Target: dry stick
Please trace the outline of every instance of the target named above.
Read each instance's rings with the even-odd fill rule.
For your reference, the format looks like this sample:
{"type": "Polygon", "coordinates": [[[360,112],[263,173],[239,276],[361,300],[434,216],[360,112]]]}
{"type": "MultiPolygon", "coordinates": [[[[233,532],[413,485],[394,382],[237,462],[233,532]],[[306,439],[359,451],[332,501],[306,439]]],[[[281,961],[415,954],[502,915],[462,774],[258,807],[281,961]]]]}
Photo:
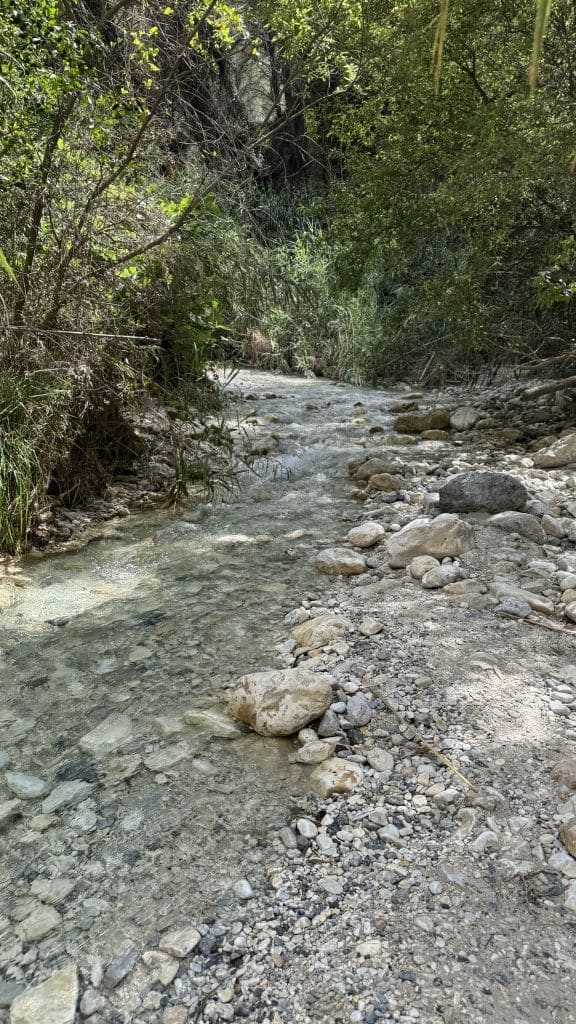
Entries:
{"type": "Polygon", "coordinates": [[[561,390],[573,387],[576,387],[576,376],[567,378],[542,385],[526,390],[522,392],[522,398],[532,399],[561,390]]]}
{"type": "MultiPolygon", "coordinates": [[[[457,769],[453,763],[421,736],[416,729],[416,740],[430,753],[444,764],[454,774],[466,784],[474,792],[478,791],[477,786],[473,783],[457,769]]],[[[398,711],[383,693],[377,687],[372,687],[373,690],[388,709],[396,718],[399,722],[404,723],[404,720],[398,711]]]]}
{"type": "Polygon", "coordinates": [[[521,621],[557,632],[563,632],[576,637],[576,627],[574,628],[566,627],[559,623],[538,618],[534,616],[528,616],[521,621]]]}

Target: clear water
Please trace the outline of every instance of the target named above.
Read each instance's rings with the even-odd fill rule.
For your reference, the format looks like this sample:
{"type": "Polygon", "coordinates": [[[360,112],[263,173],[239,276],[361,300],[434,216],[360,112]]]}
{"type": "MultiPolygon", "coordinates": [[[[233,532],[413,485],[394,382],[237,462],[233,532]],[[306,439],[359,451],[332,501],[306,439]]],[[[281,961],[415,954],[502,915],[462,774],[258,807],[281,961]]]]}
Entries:
{"type": "MultiPolygon", "coordinates": [[[[61,955],[106,960],[131,944],[140,947],[158,929],[226,906],[235,880],[260,878],[270,828],[278,825],[306,786],[306,770],[288,762],[291,743],[248,735],[230,742],[192,725],[172,736],[163,736],[157,719],[219,704],[225,687],[243,673],[274,664],[274,645],[287,637],[284,613],[319,583],[312,564],[315,552],[343,535],[342,516],[355,509],[345,463],[371,425],[388,425],[385,393],[254,372],[241,374],[233,388],[257,396],[231,410],[232,417],[255,409],[261,418],[278,417],[253,429],[279,437],[277,457],[245,480],[241,495],[175,517],[170,511],[133,517],[114,524],[109,537],[78,553],[31,560],[24,568],[31,580],[0,620],[0,754],[9,769],[31,773],[53,783],[64,762],[81,759],[98,772],[98,783],[87,803],[57,812],[57,820],[45,831],[36,831],[32,817],[41,813],[40,801],[26,801],[23,816],[0,833],[0,966],[9,966],[19,949],[17,927],[35,878],[74,878],[77,886],[60,907],[61,924],[35,944],[40,960],[56,962],[61,955]],[[78,740],[112,713],[129,714],[134,736],[118,753],[143,756],[185,742],[188,756],[160,775],[142,766],[131,778],[116,784],[106,775],[111,755],[96,760],[78,750],[78,740]]],[[[11,798],[0,772],[0,802],[11,798]]]]}

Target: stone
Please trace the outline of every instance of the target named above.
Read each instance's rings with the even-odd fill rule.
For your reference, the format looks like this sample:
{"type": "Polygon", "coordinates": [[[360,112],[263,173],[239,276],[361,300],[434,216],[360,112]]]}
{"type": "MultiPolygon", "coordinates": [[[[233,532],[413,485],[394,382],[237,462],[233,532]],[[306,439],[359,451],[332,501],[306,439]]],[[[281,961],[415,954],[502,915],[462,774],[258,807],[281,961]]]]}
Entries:
{"type": "Polygon", "coordinates": [[[80,1013],[85,1017],[92,1017],[99,1011],[104,1009],[106,1002],[104,998],[98,991],[93,988],[88,988],[84,992],[80,1001],[80,1013]]]}
{"type": "Polygon", "coordinates": [[[370,477],[369,484],[370,488],[386,493],[392,494],[402,489],[405,485],[402,477],[386,473],[378,473],[370,477]]]}
{"type": "Polygon", "coordinates": [[[181,1006],[174,1005],[172,1006],[168,1006],[164,1011],[162,1018],[162,1024],[186,1024],[190,1020],[187,1007],[180,1005],[181,1006]]]}
{"type": "Polygon", "coordinates": [[[20,922],[16,929],[17,934],[23,941],[28,942],[34,941],[42,938],[52,932],[61,924],[62,918],[60,914],[54,908],[40,903],[31,913],[20,922]]]}
{"type": "Polygon", "coordinates": [[[570,882],[565,893],[564,900],[564,904],[567,910],[576,911],[576,880],[570,882]]]}
{"type": "Polygon", "coordinates": [[[336,747],[337,739],[320,739],[307,743],[298,751],[293,760],[298,763],[309,764],[317,764],[322,762],[333,756],[336,747]]]}
{"type": "Polygon", "coordinates": [[[37,879],[32,883],[30,891],[35,896],[44,903],[52,905],[62,903],[70,894],[76,886],[76,880],[66,878],[59,877],[52,879],[37,879]]]}
{"type": "Polygon", "coordinates": [[[537,544],[544,544],[546,541],[546,533],[536,516],[526,513],[510,511],[504,511],[493,516],[488,520],[486,525],[502,530],[508,533],[516,533],[537,544]]]}
{"type": "Polygon", "coordinates": [[[576,757],[571,758],[567,758],[557,763],[554,767],[551,773],[551,777],[556,781],[565,786],[576,791],[576,757]]]}
{"type": "Polygon", "coordinates": [[[442,512],[468,512],[483,511],[496,513],[501,511],[522,509],[528,500],[528,492],[522,483],[510,474],[490,471],[473,471],[457,475],[448,480],[439,490],[439,507],[442,512]]]}
{"type": "Polygon", "coordinates": [[[109,963],[104,970],[103,983],[106,988],[111,990],[117,987],[128,975],[133,969],[139,957],[138,949],[132,948],[109,963]]]}
{"type": "Polygon", "coordinates": [[[342,734],[342,728],[337,713],[331,708],[329,708],[322,717],[317,729],[317,735],[321,738],[325,738],[333,736],[337,736],[342,734]]]}
{"type": "Polygon", "coordinates": [[[47,782],[35,776],[23,773],[10,771],[5,773],[5,781],[9,789],[19,798],[25,800],[34,800],[46,795],[50,788],[47,782]]]}
{"type": "Polygon", "coordinates": [[[373,547],[385,536],[387,531],[380,523],[373,521],[368,521],[358,525],[349,530],[346,538],[347,542],[356,547],[363,549],[373,547]]]}
{"type": "Polygon", "coordinates": [[[500,601],[494,610],[498,614],[512,616],[518,618],[528,618],[532,613],[532,607],[526,602],[514,597],[506,597],[500,601]]]}
{"type": "Polygon", "coordinates": [[[0,803],[0,829],[11,821],[20,816],[22,812],[23,804],[21,800],[15,799],[14,800],[6,801],[0,803]]]}
{"type": "Polygon", "coordinates": [[[184,714],[184,721],[189,725],[197,726],[207,731],[212,736],[225,739],[236,739],[244,735],[243,730],[218,708],[209,708],[201,711],[189,711],[184,714]]]}
{"type": "Polygon", "coordinates": [[[346,576],[359,575],[365,572],[368,567],[364,556],[358,552],[343,547],[332,547],[319,552],[315,560],[316,571],[330,575],[342,575],[346,576]]]}
{"type": "Polygon", "coordinates": [[[463,574],[461,567],[453,564],[444,564],[431,569],[424,574],[421,581],[422,585],[425,589],[440,589],[459,580],[463,574]]]}
{"type": "Polygon", "coordinates": [[[384,627],[382,623],[370,617],[366,617],[361,622],[358,628],[361,634],[367,637],[373,636],[381,633],[384,627]]]}
{"type": "Polygon", "coordinates": [[[162,772],[173,767],[191,756],[193,752],[192,747],[184,741],[180,743],[166,746],[144,757],[143,762],[146,767],[151,771],[156,772],[162,772]]]}
{"type": "Polygon", "coordinates": [[[407,413],[397,416],[394,421],[394,430],[401,434],[423,433],[424,431],[436,429],[443,430],[450,428],[451,415],[449,411],[442,409],[434,409],[419,413],[407,413]]]}
{"type": "Polygon", "coordinates": [[[296,821],[296,828],[299,834],[306,838],[312,838],[316,837],[318,833],[318,829],[315,823],[311,820],[307,818],[301,818],[296,821]]]}
{"type": "Polygon", "coordinates": [[[576,857],[576,816],[560,827],[559,832],[560,839],[572,857],[576,857]]]}
{"type": "Polygon", "coordinates": [[[233,889],[234,893],[238,899],[245,900],[252,899],[254,896],[254,892],[249,882],[245,879],[241,879],[234,884],[233,889]]]}
{"type": "Polygon", "coordinates": [[[300,648],[321,648],[346,632],[352,627],[350,621],[342,616],[326,614],[310,619],[294,627],[292,633],[300,648]]]}
{"type": "Polygon", "coordinates": [[[160,937],[159,946],[160,951],[164,952],[179,959],[183,958],[189,955],[196,947],[200,943],[201,937],[200,933],[194,926],[188,925],[168,931],[160,937]]]}
{"type": "Polygon", "coordinates": [[[550,446],[539,450],[534,456],[534,465],[539,468],[556,468],[576,465],[576,433],[572,433],[559,439],[550,446]]]}
{"type": "Polygon", "coordinates": [[[425,574],[436,567],[440,566],[440,562],[435,557],[424,555],[412,559],[408,566],[408,570],[411,576],[415,579],[421,580],[425,574]]]}
{"type": "Polygon", "coordinates": [[[418,556],[430,555],[438,559],[449,557],[456,557],[470,550],[474,545],[474,532],[472,527],[454,515],[441,515],[432,520],[425,517],[416,519],[388,538],[386,542],[390,566],[394,568],[404,568],[418,556]]]}
{"type": "Polygon", "coordinates": [[[241,677],[229,698],[229,710],[234,717],[250,726],[256,732],[265,736],[286,736],[297,732],[316,718],[321,717],[330,705],[332,698],[332,680],[330,676],[318,674],[299,668],[254,673],[241,677]]]}
{"type": "Polygon", "coordinates": [[[553,614],[554,610],[554,604],[545,598],[528,590],[522,588],[502,581],[496,581],[488,586],[490,591],[497,597],[503,600],[511,598],[529,605],[535,611],[545,614],[553,614]]]}
{"type": "Polygon", "coordinates": [[[18,995],[20,995],[24,989],[24,987],[20,982],[0,981],[0,1009],[9,1008],[12,1003],[18,995]]]}
{"type": "Polygon", "coordinates": [[[128,715],[119,714],[109,716],[96,727],[81,738],[78,745],[81,750],[91,754],[96,757],[101,757],[115,752],[124,746],[132,739],[133,733],[131,720],[128,715]]]}
{"type": "Polygon", "coordinates": [[[13,1001],[11,1007],[11,1024],[74,1024],[79,993],[78,975],[76,966],[70,966],[52,974],[48,979],[39,985],[24,992],[13,1001]]]}
{"type": "Polygon", "coordinates": [[[472,407],[458,407],[452,414],[450,418],[450,426],[457,431],[467,431],[472,429],[481,417],[482,413],[478,410],[472,407]]]}
{"type": "Polygon", "coordinates": [[[155,980],[159,981],[164,986],[169,985],[174,979],[180,967],[178,959],[164,952],[156,950],[151,950],[144,953],[142,958],[147,967],[149,967],[155,980]]]}
{"type": "Polygon", "coordinates": [[[363,726],[369,723],[373,716],[372,708],[369,700],[363,693],[355,693],[347,701],[346,713],[345,717],[352,727],[358,727],[363,726]]]}
{"type": "Polygon", "coordinates": [[[422,440],[431,441],[449,441],[451,438],[450,432],[446,430],[434,429],[423,431],[421,435],[422,440]]]}
{"type": "Polygon", "coordinates": [[[392,754],[382,748],[374,747],[366,752],[366,758],[369,765],[375,772],[390,774],[394,767],[394,759],[392,754]]]}
{"type": "Polygon", "coordinates": [[[334,794],[350,792],[359,786],[363,779],[363,770],[359,764],[335,757],[324,762],[315,769],[311,777],[313,788],[319,792],[322,797],[326,798],[334,794]]]}
{"type": "Polygon", "coordinates": [[[367,481],[375,475],[382,474],[396,474],[401,471],[402,465],[398,459],[388,459],[378,456],[366,458],[359,460],[353,460],[349,465],[349,471],[356,481],[367,481]]]}
{"type": "Polygon", "coordinates": [[[74,807],[89,797],[96,788],[94,784],[78,781],[71,781],[62,783],[55,787],[49,796],[45,798],[42,804],[42,814],[49,815],[64,808],[74,807]]]}
{"type": "Polygon", "coordinates": [[[567,603],[564,609],[564,613],[567,618],[572,622],[576,622],[576,600],[567,603]]]}
{"type": "Polygon", "coordinates": [[[364,958],[372,958],[380,955],[382,951],[382,942],[379,940],[366,940],[356,944],[355,950],[357,955],[364,958]]]}

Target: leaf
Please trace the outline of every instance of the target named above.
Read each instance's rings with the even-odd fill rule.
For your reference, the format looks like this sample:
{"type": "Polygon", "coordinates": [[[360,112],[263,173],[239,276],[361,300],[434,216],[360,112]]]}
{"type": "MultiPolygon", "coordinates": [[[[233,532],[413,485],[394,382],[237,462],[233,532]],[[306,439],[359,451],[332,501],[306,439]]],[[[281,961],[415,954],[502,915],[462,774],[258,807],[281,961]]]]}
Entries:
{"type": "Polygon", "coordinates": [[[536,20],[533,41],[533,45],[529,73],[529,84],[532,95],[536,90],[538,78],[538,68],[546,29],[551,10],[552,0],[537,0],[536,5],[536,20]]]}
{"type": "Polygon", "coordinates": [[[8,276],[15,285],[18,283],[16,277],[12,268],[8,262],[6,258],[2,249],[0,247],[0,267],[8,276]]]}
{"type": "Polygon", "coordinates": [[[432,60],[434,71],[434,86],[435,94],[438,95],[441,80],[443,56],[448,24],[449,4],[449,0],[440,0],[440,6],[436,31],[432,53],[432,60]]]}

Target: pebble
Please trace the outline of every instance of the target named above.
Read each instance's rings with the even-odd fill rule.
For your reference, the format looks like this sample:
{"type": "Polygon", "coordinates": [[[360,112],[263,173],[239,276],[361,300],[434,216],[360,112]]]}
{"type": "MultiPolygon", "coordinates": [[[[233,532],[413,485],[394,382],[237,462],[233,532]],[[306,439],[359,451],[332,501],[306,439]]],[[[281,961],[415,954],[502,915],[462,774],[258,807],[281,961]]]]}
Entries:
{"type": "Polygon", "coordinates": [[[234,884],[233,889],[235,895],[242,900],[248,900],[254,898],[254,892],[249,882],[245,879],[241,879],[234,884]]]}
{"type": "Polygon", "coordinates": [[[19,798],[25,800],[35,800],[45,795],[50,788],[47,782],[37,777],[23,773],[10,771],[5,773],[4,779],[9,789],[19,798]]]}
{"type": "Polygon", "coordinates": [[[129,950],[109,963],[104,970],[103,981],[104,986],[109,989],[115,989],[133,969],[139,958],[139,951],[134,948],[129,950]]]}
{"type": "Polygon", "coordinates": [[[201,933],[193,926],[189,925],[168,931],[161,936],[159,942],[159,949],[162,951],[180,959],[189,955],[201,941],[201,933]]]}

